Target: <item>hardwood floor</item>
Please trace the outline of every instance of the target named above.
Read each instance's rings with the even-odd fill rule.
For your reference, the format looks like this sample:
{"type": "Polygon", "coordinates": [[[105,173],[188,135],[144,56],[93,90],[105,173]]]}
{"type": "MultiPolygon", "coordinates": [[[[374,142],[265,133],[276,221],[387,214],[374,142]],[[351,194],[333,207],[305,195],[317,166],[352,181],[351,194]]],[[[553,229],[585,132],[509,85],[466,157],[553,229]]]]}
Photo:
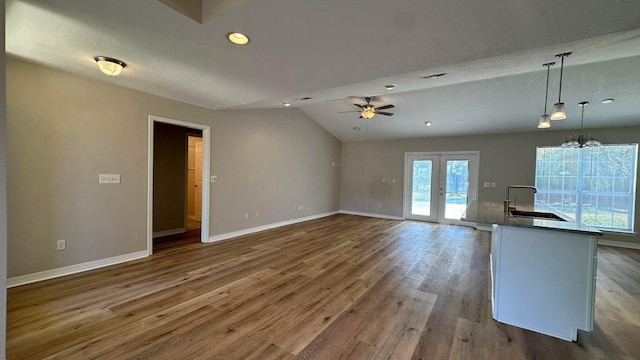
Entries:
{"type": "Polygon", "coordinates": [[[427,359],[639,359],[640,350],[640,251],[603,247],[599,251],[595,330],[590,333],[581,332],[577,343],[568,342],[498,323],[491,318],[488,273],[489,234],[468,228],[342,215],[337,215],[212,244],[190,243],[162,248],[152,257],[106,268],[14,288],[8,290],[7,359],[427,359]]]}

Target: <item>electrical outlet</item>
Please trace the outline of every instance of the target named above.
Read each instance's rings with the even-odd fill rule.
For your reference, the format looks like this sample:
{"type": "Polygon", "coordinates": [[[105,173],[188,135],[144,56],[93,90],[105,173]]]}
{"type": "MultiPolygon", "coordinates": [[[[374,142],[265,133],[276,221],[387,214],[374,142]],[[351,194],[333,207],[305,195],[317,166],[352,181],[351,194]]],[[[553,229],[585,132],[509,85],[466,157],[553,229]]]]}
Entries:
{"type": "Polygon", "coordinates": [[[378,206],[378,208],[382,208],[382,203],[379,203],[378,206]]]}
{"type": "Polygon", "coordinates": [[[217,181],[218,180],[216,175],[212,175],[211,177],[211,181],[212,183],[216,183],[217,181]]]}
{"type": "Polygon", "coordinates": [[[249,213],[245,213],[244,218],[246,220],[250,219],[249,218],[249,213]]]}
{"type": "Polygon", "coordinates": [[[58,251],[67,249],[66,248],[66,240],[58,240],[56,243],[56,248],[58,251]]]}
{"type": "Polygon", "coordinates": [[[260,212],[258,211],[256,211],[255,216],[256,218],[260,217],[260,212]]]}
{"type": "Polygon", "coordinates": [[[99,184],[120,184],[120,174],[99,174],[99,184]]]}

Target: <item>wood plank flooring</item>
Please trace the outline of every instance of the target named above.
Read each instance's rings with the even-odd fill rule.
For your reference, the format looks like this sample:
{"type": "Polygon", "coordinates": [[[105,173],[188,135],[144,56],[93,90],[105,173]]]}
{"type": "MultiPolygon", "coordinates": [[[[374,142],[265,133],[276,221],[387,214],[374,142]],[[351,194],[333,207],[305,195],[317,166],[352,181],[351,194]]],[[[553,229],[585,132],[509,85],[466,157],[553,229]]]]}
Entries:
{"type": "Polygon", "coordinates": [[[640,251],[603,247],[599,251],[595,329],[592,333],[581,332],[575,344],[499,323],[491,318],[488,271],[489,234],[463,227],[368,218],[342,214],[210,244],[193,243],[163,244],[152,257],[106,268],[8,289],[7,359],[413,359],[640,359],[640,251]]]}

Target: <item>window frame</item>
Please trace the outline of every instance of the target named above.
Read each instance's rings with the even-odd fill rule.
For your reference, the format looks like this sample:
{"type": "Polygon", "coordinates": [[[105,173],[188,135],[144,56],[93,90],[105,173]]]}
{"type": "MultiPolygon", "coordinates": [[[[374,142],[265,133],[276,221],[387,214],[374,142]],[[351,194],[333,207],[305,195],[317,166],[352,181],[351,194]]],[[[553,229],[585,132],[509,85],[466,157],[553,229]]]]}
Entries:
{"type": "MultiPolygon", "coordinates": [[[[638,177],[638,156],[639,147],[637,143],[630,143],[626,144],[608,144],[601,147],[591,149],[595,150],[610,147],[630,146],[634,148],[630,177],[621,177],[615,173],[602,177],[598,168],[593,166],[593,152],[591,159],[587,160],[585,150],[590,148],[578,149],[569,149],[556,146],[536,146],[535,184],[538,189],[535,198],[536,205],[544,200],[539,198],[544,197],[549,207],[577,221],[597,228],[603,231],[623,233],[634,233],[636,226],[635,216],[637,211],[636,204],[638,177]],[[597,203],[600,197],[609,197],[612,207],[607,213],[611,213],[611,226],[602,226],[585,223],[585,197],[595,198],[597,203]],[[543,149],[562,150],[562,159],[555,162],[562,163],[562,173],[566,172],[568,162],[577,162],[577,175],[570,177],[576,180],[569,188],[565,188],[567,174],[559,175],[551,174],[553,161],[544,159],[546,153],[540,153],[543,149]],[[627,216],[627,228],[614,227],[615,203],[618,198],[625,198],[628,202],[626,210],[627,216]],[[616,191],[618,180],[627,181],[628,191],[616,191]],[[610,188],[606,190],[598,190],[601,179],[610,180],[610,188]],[[560,189],[553,189],[553,181],[561,181],[560,185],[560,189]],[[552,198],[558,199],[558,195],[561,200],[552,206],[549,202],[552,198]],[[569,198],[574,197],[574,202],[565,202],[565,198],[569,198]],[[591,188],[594,175],[595,175],[595,190],[591,188]],[[590,186],[586,186],[588,173],[590,186]],[[587,162],[591,163],[590,167],[586,168],[587,162]],[[578,151],[572,155],[570,151],[578,151]],[[543,173],[548,170],[548,175],[543,173]],[[539,184],[539,180],[544,182],[539,184]]],[[[598,220],[598,208],[596,204],[594,215],[598,220]]],[[[575,164],[571,171],[576,169],[575,164]]]]}

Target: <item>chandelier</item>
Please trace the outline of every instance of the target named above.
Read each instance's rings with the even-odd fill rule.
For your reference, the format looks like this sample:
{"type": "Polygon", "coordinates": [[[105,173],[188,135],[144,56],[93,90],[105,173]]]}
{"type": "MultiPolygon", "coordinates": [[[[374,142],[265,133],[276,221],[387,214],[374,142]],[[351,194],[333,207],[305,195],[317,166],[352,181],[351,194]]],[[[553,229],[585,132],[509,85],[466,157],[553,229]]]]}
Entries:
{"type": "Polygon", "coordinates": [[[584,108],[590,102],[584,101],[577,104],[582,107],[581,121],[580,134],[570,136],[565,140],[561,146],[563,148],[573,148],[594,147],[598,147],[602,145],[600,141],[594,136],[590,134],[583,134],[584,108]]]}

